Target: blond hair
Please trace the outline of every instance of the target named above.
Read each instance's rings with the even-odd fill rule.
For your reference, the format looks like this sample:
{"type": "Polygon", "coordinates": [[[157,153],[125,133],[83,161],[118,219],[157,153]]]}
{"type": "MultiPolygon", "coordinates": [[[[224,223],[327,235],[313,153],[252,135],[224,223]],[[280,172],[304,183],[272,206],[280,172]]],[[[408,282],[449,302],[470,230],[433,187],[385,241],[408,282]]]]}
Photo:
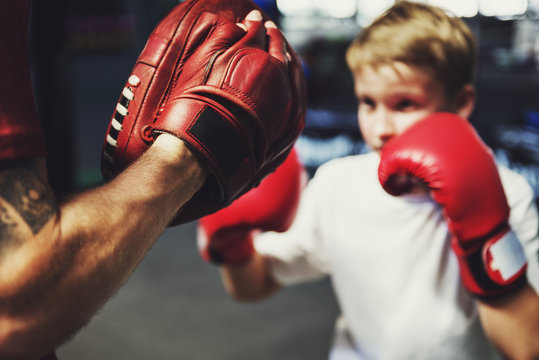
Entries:
{"type": "Polygon", "coordinates": [[[460,90],[464,85],[474,83],[477,53],[477,47],[474,35],[468,26],[459,18],[450,14],[441,8],[409,1],[398,1],[371,24],[362,30],[349,47],[346,54],[346,60],[349,67],[352,72],[360,71],[363,67],[370,66],[375,68],[384,65],[390,65],[397,62],[429,70],[436,76],[445,88],[446,93],[449,97],[460,90]]]}

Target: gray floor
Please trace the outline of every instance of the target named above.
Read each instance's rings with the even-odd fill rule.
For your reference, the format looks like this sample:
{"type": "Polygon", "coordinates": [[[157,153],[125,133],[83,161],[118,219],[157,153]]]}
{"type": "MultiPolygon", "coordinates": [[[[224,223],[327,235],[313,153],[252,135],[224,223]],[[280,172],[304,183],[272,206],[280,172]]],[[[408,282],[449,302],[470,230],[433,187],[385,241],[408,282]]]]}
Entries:
{"type": "Polygon", "coordinates": [[[197,253],[195,235],[195,225],[192,223],[167,230],[130,279],[91,322],[68,343],[57,351],[59,360],[114,359],[217,359],[221,360],[266,359],[326,359],[337,309],[329,284],[325,281],[285,289],[266,301],[254,304],[239,303],[229,298],[222,287],[217,269],[201,260],[197,253]]]}

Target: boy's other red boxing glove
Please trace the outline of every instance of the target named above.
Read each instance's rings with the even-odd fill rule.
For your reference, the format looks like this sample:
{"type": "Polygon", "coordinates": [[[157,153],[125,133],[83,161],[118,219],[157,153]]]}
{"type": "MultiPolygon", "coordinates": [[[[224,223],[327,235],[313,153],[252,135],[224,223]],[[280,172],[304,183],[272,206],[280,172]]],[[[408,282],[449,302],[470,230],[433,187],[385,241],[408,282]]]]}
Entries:
{"type": "Polygon", "coordinates": [[[236,200],[229,206],[217,212],[200,219],[198,229],[198,244],[201,255],[205,260],[217,264],[237,265],[245,263],[254,255],[253,234],[259,231],[271,231],[284,232],[291,226],[299,203],[300,193],[307,179],[305,170],[299,160],[296,151],[293,149],[283,164],[278,167],[275,172],[263,179],[259,186],[251,190],[236,200]]]}
{"type": "Polygon", "coordinates": [[[454,114],[437,113],[413,125],[402,134],[390,140],[383,149],[379,169],[379,179],[384,189],[392,195],[399,195],[410,190],[410,182],[402,181],[405,177],[413,177],[420,180],[427,185],[434,200],[441,205],[452,237],[452,247],[458,258],[462,282],[466,289],[477,297],[494,298],[508,293],[526,281],[526,259],[521,244],[511,229],[508,222],[510,211],[492,152],[482,141],[471,125],[465,120],[454,114]]]}

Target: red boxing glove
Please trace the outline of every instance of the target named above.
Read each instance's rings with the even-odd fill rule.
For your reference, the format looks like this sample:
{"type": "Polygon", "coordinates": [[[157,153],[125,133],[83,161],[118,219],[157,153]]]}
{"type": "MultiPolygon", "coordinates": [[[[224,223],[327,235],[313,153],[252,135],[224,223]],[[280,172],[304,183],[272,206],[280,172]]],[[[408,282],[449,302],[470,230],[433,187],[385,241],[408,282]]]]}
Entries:
{"type": "Polygon", "coordinates": [[[138,158],[152,143],[159,134],[166,132],[181,138],[205,163],[211,174],[207,182],[180,211],[171,224],[178,225],[217,211],[253,187],[284,161],[303,128],[306,109],[306,89],[300,61],[277,27],[264,27],[264,21],[253,21],[246,32],[235,24],[257,6],[250,0],[223,1],[219,0],[186,0],[177,6],[159,23],[150,36],[144,50],[139,57],[123,91],[108,129],[102,151],[102,173],[107,180],[113,177],[138,158]]]}
{"type": "Polygon", "coordinates": [[[198,244],[201,255],[205,260],[216,264],[223,264],[234,265],[246,263],[254,254],[253,237],[254,231],[270,231],[285,232],[290,226],[296,213],[300,197],[300,193],[307,179],[306,173],[296,154],[293,149],[285,162],[263,180],[259,186],[249,191],[224,209],[200,219],[198,230],[198,244]]]}
{"type": "Polygon", "coordinates": [[[511,231],[508,221],[510,211],[492,152],[482,141],[471,125],[464,119],[450,113],[438,113],[416,123],[400,135],[390,140],[383,149],[378,173],[380,182],[385,190],[392,195],[399,195],[411,190],[411,182],[401,181],[407,177],[414,177],[427,185],[434,200],[441,205],[452,237],[452,247],[458,258],[463,285],[472,294],[481,298],[495,298],[511,292],[526,281],[526,258],[521,245],[515,234],[511,231]]]}

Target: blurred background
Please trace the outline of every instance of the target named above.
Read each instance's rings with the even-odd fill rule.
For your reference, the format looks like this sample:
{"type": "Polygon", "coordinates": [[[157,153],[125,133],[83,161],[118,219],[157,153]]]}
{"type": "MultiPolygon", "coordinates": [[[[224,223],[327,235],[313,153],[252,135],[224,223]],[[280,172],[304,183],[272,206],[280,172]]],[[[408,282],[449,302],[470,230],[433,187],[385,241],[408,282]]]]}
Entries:
{"type": "MultiPolygon", "coordinates": [[[[58,351],[59,359],[325,359],[330,345],[333,323],[338,311],[329,282],[324,281],[287,289],[268,301],[256,304],[237,304],[224,293],[216,268],[199,259],[195,241],[195,222],[168,229],[123,288],[84,329],[58,351]]],[[[36,105],[46,132],[49,149],[49,171],[52,185],[62,197],[101,184],[100,163],[101,146],[107,126],[127,77],[154,26],[177,4],[178,0],[53,0],[34,1],[29,37],[36,105]]],[[[477,80],[478,102],[471,121],[484,139],[494,150],[498,160],[526,177],[538,196],[539,192],[539,0],[425,0],[424,2],[442,6],[462,17],[476,34],[481,49],[477,80]]],[[[333,158],[366,151],[357,127],[352,80],[344,61],[344,53],[352,38],[377,15],[392,4],[394,0],[256,0],[281,28],[302,59],[309,89],[309,107],[306,127],[297,144],[301,159],[312,174],[320,164],[333,158]]]]}

